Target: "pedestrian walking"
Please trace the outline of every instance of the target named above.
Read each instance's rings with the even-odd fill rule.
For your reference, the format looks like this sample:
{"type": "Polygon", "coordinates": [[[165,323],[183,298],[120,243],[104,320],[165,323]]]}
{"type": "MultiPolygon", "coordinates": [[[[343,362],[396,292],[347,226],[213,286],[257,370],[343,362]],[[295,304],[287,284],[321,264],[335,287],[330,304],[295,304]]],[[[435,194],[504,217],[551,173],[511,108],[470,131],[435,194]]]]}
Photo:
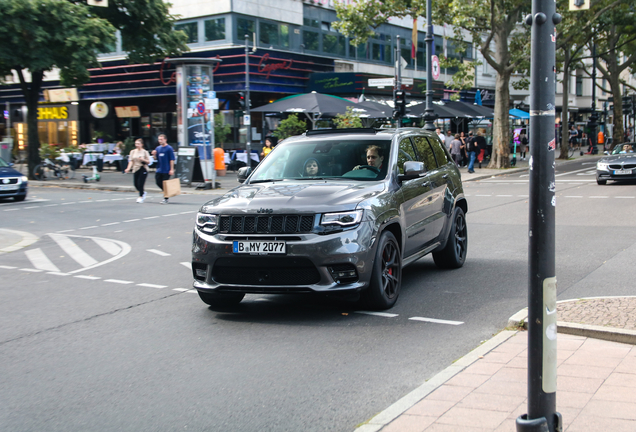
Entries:
{"type": "Polygon", "coordinates": [[[450,150],[450,146],[451,140],[452,142],[454,138],[450,129],[446,131],[446,136],[444,137],[444,141],[446,148],[450,150]]]}
{"type": "Polygon", "coordinates": [[[451,155],[453,158],[457,166],[459,166],[461,162],[462,157],[461,152],[462,143],[460,139],[460,134],[455,134],[454,138],[450,143],[450,148],[449,148],[451,155]]]}
{"type": "Polygon", "coordinates": [[[436,128],[435,132],[436,132],[437,135],[442,143],[445,143],[445,135],[442,133],[440,128],[436,128]]]}
{"type": "Polygon", "coordinates": [[[462,130],[460,133],[460,141],[462,142],[461,151],[461,166],[466,166],[468,163],[468,157],[466,147],[466,138],[465,134],[462,130]]]}
{"type": "Polygon", "coordinates": [[[467,138],[466,143],[466,148],[469,160],[468,167],[468,173],[474,173],[474,165],[477,155],[477,150],[478,150],[476,145],[475,138],[472,131],[470,131],[467,138]]]}
{"type": "Polygon", "coordinates": [[[526,158],[526,153],[528,150],[528,145],[529,143],[525,130],[522,130],[520,135],[519,138],[521,146],[520,145],[520,150],[521,160],[525,160],[526,158]]]}
{"type": "Polygon", "coordinates": [[[128,159],[128,165],[124,172],[126,173],[133,172],[133,182],[136,189],[139,193],[139,197],[136,202],[139,203],[143,203],[147,194],[144,190],[144,187],[148,172],[147,168],[150,162],[150,156],[147,150],[144,149],[144,143],[142,139],[137,139],[135,142],[135,149],[131,150],[128,159]]]}
{"type": "MultiPolygon", "coordinates": [[[[165,134],[159,134],[158,137],[159,146],[153,151],[153,155],[158,161],[155,177],[156,185],[163,191],[164,190],[163,183],[165,180],[169,180],[174,173],[174,165],[175,157],[173,148],[167,143],[167,138],[165,134]]],[[[169,200],[164,193],[164,199],[160,202],[163,204],[167,204],[169,200]]]]}
{"type": "Polygon", "coordinates": [[[482,167],[482,163],[485,157],[485,155],[487,148],[487,144],[482,132],[478,130],[476,138],[475,139],[475,143],[478,150],[477,160],[478,160],[480,170],[482,167]]]}

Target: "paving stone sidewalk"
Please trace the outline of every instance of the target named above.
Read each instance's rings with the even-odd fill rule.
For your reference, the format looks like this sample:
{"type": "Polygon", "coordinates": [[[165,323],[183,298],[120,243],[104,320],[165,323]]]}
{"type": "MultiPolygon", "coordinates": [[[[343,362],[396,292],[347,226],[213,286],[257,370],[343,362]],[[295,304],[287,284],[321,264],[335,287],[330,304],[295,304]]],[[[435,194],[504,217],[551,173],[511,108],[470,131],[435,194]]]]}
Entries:
{"type": "Polygon", "coordinates": [[[557,307],[559,320],[565,322],[634,330],[636,330],[636,297],[610,297],[606,298],[580,299],[558,303],[557,307]]]}

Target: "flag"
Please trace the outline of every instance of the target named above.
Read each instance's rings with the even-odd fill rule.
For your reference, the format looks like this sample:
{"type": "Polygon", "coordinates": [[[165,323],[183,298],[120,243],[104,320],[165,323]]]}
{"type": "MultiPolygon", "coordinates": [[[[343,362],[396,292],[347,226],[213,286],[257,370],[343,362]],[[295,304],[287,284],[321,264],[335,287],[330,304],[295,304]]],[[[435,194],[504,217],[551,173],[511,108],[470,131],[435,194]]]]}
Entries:
{"type": "Polygon", "coordinates": [[[481,92],[478,88],[475,95],[475,101],[474,103],[481,106],[482,104],[481,92]]]}
{"type": "Polygon", "coordinates": [[[417,41],[418,37],[417,24],[417,20],[416,16],[413,20],[412,41],[412,46],[411,55],[412,59],[416,59],[417,53],[417,41]]]}

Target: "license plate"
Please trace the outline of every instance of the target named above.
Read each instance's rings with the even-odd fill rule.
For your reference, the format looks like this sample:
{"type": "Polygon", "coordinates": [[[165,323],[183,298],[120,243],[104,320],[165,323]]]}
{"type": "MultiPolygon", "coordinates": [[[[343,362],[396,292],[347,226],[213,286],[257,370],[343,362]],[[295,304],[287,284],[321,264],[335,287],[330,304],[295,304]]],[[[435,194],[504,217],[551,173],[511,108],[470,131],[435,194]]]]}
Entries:
{"type": "Polygon", "coordinates": [[[233,241],[233,252],[237,254],[256,254],[260,255],[279,254],[286,254],[286,243],[283,241],[233,241]]]}
{"type": "Polygon", "coordinates": [[[4,186],[0,186],[0,190],[16,190],[18,189],[18,185],[2,185],[4,186]]]}
{"type": "Polygon", "coordinates": [[[625,175],[632,174],[632,170],[630,169],[624,169],[620,170],[616,170],[614,171],[614,175],[625,175]]]}

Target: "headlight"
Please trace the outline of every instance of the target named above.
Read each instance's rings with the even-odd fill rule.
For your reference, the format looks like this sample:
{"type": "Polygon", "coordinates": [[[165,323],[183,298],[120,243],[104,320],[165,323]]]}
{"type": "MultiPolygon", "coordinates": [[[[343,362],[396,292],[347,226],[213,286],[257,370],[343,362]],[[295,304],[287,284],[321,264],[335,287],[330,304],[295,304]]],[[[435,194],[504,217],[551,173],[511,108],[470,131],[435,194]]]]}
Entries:
{"type": "Polygon", "coordinates": [[[604,162],[597,162],[597,170],[607,170],[609,164],[604,162]]]}
{"type": "Polygon", "coordinates": [[[25,183],[28,182],[28,178],[27,176],[23,176],[19,179],[21,179],[21,183],[25,183]]]}
{"type": "Polygon", "coordinates": [[[359,223],[362,218],[363,210],[355,210],[355,211],[332,213],[327,213],[322,215],[320,224],[324,226],[331,225],[337,225],[341,227],[348,227],[353,226],[359,223]]]}
{"type": "Polygon", "coordinates": [[[218,216],[210,214],[198,212],[197,214],[196,223],[197,227],[202,231],[206,233],[213,234],[217,232],[218,228],[218,216]]]}

